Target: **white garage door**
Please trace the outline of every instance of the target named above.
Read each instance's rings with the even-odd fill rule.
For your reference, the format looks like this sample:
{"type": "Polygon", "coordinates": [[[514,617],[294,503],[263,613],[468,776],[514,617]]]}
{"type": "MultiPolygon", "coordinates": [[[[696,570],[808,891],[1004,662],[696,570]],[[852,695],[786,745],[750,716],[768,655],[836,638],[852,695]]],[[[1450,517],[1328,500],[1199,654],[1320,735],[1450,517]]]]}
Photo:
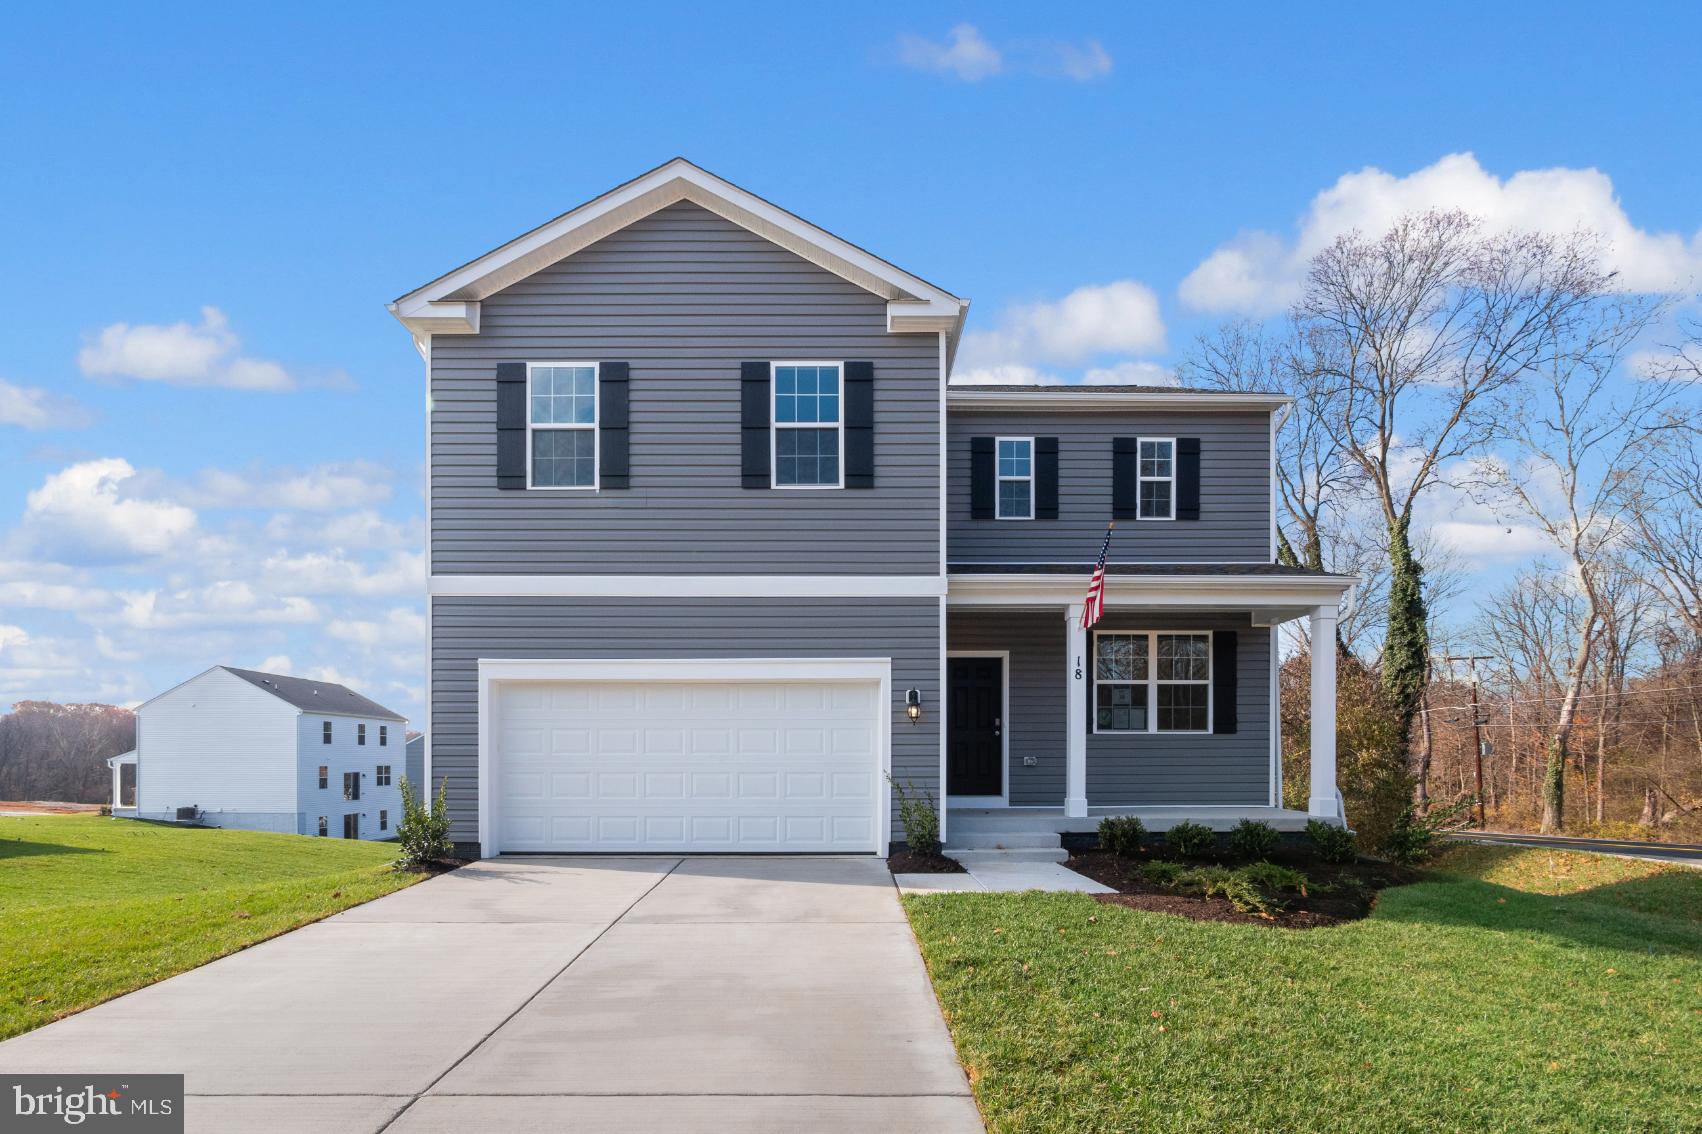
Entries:
{"type": "Polygon", "coordinates": [[[874,851],[879,779],[878,686],[875,682],[590,682],[506,683],[497,686],[497,839],[503,852],[866,852],[874,851]]]}

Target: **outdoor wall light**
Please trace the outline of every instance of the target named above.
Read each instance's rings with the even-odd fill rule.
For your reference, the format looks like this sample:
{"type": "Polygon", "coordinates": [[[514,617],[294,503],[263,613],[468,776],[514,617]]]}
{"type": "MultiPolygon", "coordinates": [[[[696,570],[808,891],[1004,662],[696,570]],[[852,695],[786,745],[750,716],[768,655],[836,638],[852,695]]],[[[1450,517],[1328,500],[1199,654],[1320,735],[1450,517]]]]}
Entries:
{"type": "Polygon", "coordinates": [[[906,712],[910,722],[914,725],[919,722],[922,712],[921,691],[916,688],[909,688],[906,693],[906,712]]]}

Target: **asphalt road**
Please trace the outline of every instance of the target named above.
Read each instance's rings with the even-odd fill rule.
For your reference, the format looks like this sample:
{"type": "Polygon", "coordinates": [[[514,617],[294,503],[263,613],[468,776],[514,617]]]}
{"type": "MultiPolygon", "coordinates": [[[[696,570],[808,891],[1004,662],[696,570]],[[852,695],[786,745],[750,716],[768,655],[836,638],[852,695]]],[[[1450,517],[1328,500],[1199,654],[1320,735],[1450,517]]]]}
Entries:
{"type": "Polygon", "coordinates": [[[1454,831],[1449,833],[1449,837],[1475,842],[1595,853],[1677,863],[1702,867],[1702,844],[1685,844],[1663,843],[1495,832],[1454,831]]]}

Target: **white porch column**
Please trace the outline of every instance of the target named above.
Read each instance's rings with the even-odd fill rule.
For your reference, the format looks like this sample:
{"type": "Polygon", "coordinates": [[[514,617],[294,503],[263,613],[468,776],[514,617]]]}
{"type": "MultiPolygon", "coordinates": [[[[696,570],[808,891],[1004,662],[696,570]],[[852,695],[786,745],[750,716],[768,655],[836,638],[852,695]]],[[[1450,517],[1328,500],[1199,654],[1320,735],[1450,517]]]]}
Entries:
{"type": "Polygon", "coordinates": [[[116,810],[121,806],[122,762],[115,762],[111,764],[112,778],[112,790],[111,809],[116,810]]]}
{"type": "Polygon", "coordinates": [[[1335,643],[1338,609],[1334,604],[1315,606],[1310,613],[1311,655],[1310,789],[1308,811],[1312,816],[1339,821],[1343,819],[1336,777],[1336,664],[1335,643]]]}
{"type": "Polygon", "coordinates": [[[1067,726],[1065,816],[1070,817],[1086,817],[1088,813],[1086,773],[1087,727],[1087,634],[1082,625],[1083,605],[1072,604],[1065,609],[1066,643],[1067,726]]]}

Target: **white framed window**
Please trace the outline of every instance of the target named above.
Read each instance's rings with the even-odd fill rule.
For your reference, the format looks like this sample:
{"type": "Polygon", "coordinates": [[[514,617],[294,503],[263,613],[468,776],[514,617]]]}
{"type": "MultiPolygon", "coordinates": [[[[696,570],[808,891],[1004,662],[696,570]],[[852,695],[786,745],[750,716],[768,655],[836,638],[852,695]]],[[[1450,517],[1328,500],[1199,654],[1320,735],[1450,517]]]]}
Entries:
{"type": "Polygon", "coordinates": [[[362,746],[366,745],[366,726],[364,722],[357,723],[357,745],[362,746]]]}
{"type": "Polygon", "coordinates": [[[771,442],[772,487],[805,489],[840,488],[843,484],[842,364],[838,362],[775,362],[772,367],[771,442]]]}
{"type": "Polygon", "coordinates": [[[1189,631],[1111,631],[1094,633],[1094,719],[1094,733],[1205,734],[1211,733],[1212,689],[1211,632],[1189,631]]]}
{"type": "Polygon", "coordinates": [[[598,486],[598,364],[593,362],[537,362],[528,364],[528,414],[527,447],[528,489],[550,489],[596,490],[598,486]]]}
{"type": "Polygon", "coordinates": [[[1137,486],[1139,519],[1175,519],[1175,438],[1141,438],[1137,442],[1137,486]]]}
{"type": "Polygon", "coordinates": [[[995,518],[1004,520],[1030,520],[1034,518],[1033,438],[1001,438],[995,438],[996,478],[996,503],[995,518]]]}

